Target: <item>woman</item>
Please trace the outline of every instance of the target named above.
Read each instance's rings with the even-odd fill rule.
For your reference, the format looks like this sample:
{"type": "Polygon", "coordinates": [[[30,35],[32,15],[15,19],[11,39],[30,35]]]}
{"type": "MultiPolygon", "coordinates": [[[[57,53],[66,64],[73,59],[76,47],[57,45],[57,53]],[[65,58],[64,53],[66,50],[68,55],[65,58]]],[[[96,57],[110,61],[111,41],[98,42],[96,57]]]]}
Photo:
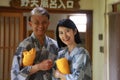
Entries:
{"type": "Polygon", "coordinates": [[[58,70],[56,70],[54,74],[55,78],[63,80],[92,80],[92,72],[91,72],[92,70],[91,63],[88,51],[84,48],[80,46],[81,41],[80,38],[79,33],[76,26],[73,21],[72,21],[69,19],[62,19],[62,21],[61,19],[57,25],[56,31],[56,35],[57,41],[59,48],[63,48],[63,50],[59,52],[58,57],[58,58],[62,58],[64,57],[68,60],[70,68],[70,74],[64,74],[62,73],[58,70]]]}

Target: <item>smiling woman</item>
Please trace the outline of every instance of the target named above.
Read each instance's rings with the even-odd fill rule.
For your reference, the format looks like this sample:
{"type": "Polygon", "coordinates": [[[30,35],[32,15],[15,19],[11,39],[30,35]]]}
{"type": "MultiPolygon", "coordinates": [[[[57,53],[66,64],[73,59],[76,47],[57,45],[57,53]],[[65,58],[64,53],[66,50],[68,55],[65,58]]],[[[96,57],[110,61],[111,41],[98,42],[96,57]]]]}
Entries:
{"type": "Polygon", "coordinates": [[[68,19],[62,19],[61,21],[60,19],[57,25],[56,32],[56,37],[58,45],[60,48],[63,47],[64,47],[63,50],[61,50],[58,54],[58,59],[65,58],[67,59],[69,63],[67,63],[71,66],[69,67],[70,69],[70,73],[67,73],[67,75],[62,72],[60,68],[57,68],[55,72],[55,78],[60,78],[62,80],[92,80],[92,71],[91,62],[90,58],[89,53],[85,48],[81,46],[81,41],[78,30],[76,26],[72,20],[68,19]]]}

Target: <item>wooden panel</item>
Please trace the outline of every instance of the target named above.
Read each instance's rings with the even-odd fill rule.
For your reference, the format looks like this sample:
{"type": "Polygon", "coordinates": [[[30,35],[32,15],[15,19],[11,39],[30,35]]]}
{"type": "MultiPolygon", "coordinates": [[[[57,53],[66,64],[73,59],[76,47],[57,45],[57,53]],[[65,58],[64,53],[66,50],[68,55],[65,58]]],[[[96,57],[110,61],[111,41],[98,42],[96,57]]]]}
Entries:
{"type": "Polygon", "coordinates": [[[22,13],[16,13],[8,12],[10,13],[6,12],[0,12],[0,80],[10,80],[10,73],[11,67],[13,56],[13,55],[15,52],[15,50],[18,45],[18,43],[24,39],[23,35],[24,33],[23,17],[22,13]]]}
{"type": "Polygon", "coordinates": [[[47,35],[52,38],[55,39],[54,31],[52,30],[47,30],[46,36],[47,35]]]}
{"type": "Polygon", "coordinates": [[[119,36],[120,32],[120,14],[110,14],[109,17],[109,79],[112,80],[120,80],[120,75],[119,77],[120,73],[120,34],[119,36]]]}
{"type": "Polygon", "coordinates": [[[92,44],[93,39],[92,41],[93,30],[92,25],[93,27],[93,14],[91,14],[87,13],[87,29],[86,34],[85,38],[86,36],[85,40],[86,39],[85,43],[87,43],[85,45],[87,50],[89,51],[91,59],[92,61],[92,52],[93,54],[92,50],[92,46],[93,42],[92,44]]]}

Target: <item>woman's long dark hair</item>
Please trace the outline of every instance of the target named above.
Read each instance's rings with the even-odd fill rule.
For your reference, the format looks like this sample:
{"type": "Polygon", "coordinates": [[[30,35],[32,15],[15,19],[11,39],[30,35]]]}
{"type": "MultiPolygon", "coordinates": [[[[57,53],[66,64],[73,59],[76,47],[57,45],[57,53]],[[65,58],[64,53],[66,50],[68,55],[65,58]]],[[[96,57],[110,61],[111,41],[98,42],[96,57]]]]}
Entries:
{"type": "Polygon", "coordinates": [[[58,30],[60,26],[62,26],[68,28],[73,29],[73,31],[77,30],[77,32],[75,36],[75,41],[77,44],[81,43],[81,41],[79,33],[77,28],[73,21],[69,19],[63,19],[59,21],[57,25],[56,32],[56,37],[59,48],[64,47],[67,45],[63,43],[59,37],[59,30],[58,30]]]}

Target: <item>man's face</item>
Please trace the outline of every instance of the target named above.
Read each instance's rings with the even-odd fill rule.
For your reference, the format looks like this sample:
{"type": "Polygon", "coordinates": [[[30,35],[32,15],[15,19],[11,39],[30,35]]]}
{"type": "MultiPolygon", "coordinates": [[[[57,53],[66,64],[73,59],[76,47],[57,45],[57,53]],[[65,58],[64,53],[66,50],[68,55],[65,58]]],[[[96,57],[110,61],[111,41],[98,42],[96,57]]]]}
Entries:
{"type": "Polygon", "coordinates": [[[44,15],[33,15],[31,18],[31,19],[30,23],[29,23],[32,28],[33,31],[36,36],[44,36],[46,31],[47,31],[47,29],[49,25],[49,21],[48,17],[47,17],[44,15]]]}

